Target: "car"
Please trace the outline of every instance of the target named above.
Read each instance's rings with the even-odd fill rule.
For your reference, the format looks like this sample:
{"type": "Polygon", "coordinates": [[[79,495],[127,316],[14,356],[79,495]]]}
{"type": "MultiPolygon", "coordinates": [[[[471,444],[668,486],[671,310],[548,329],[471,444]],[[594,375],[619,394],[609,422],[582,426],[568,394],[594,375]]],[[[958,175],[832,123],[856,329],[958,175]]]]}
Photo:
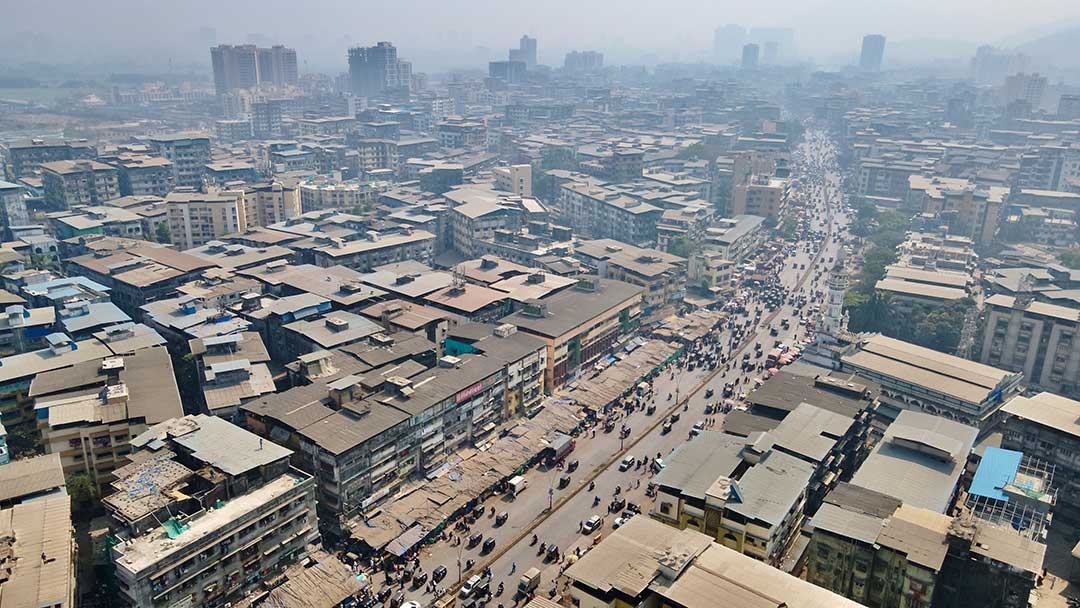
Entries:
{"type": "Polygon", "coordinates": [[[634,466],[635,460],[633,456],[628,455],[620,462],[619,470],[624,472],[628,470],[634,466]]]}
{"type": "Polygon", "coordinates": [[[626,521],[623,517],[619,517],[614,520],[612,525],[613,529],[617,529],[622,526],[625,521],[626,521]]]}
{"type": "Polygon", "coordinates": [[[601,526],[603,522],[603,518],[598,515],[593,515],[587,520],[585,522],[583,526],[583,533],[588,534],[596,530],[601,526]]]}
{"type": "Polygon", "coordinates": [[[705,393],[705,398],[707,399],[712,397],[714,393],[714,389],[712,388],[708,388],[705,393]]]}
{"type": "Polygon", "coordinates": [[[418,601],[410,600],[403,603],[400,608],[421,608],[421,605],[418,601]]]}
{"type": "Polygon", "coordinates": [[[666,464],[662,458],[656,458],[651,462],[651,466],[653,473],[658,473],[663,470],[666,464]]]}
{"type": "Polygon", "coordinates": [[[433,570],[432,575],[432,579],[434,582],[438,582],[442,580],[447,574],[447,567],[441,565],[433,570]]]}
{"type": "Polygon", "coordinates": [[[626,505],[626,501],[623,497],[620,496],[613,498],[609,506],[608,510],[611,514],[622,510],[626,505]]]}
{"type": "Polygon", "coordinates": [[[469,598],[474,592],[481,582],[481,577],[478,575],[473,575],[463,584],[459,592],[459,597],[465,599],[469,598]]]}

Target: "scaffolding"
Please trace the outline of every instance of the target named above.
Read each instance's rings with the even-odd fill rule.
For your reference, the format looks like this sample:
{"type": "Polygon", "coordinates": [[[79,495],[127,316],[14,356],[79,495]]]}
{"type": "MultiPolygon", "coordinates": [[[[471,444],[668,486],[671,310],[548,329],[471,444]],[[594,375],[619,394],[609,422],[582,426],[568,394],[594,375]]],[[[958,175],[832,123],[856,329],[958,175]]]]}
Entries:
{"type": "Polygon", "coordinates": [[[999,525],[1010,527],[1029,539],[1045,543],[1047,530],[1052,519],[1051,510],[1057,499],[1052,489],[1055,466],[1045,461],[1024,455],[1013,477],[999,488],[1004,499],[992,496],[969,493],[964,505],[975,518],[999,525]]]}

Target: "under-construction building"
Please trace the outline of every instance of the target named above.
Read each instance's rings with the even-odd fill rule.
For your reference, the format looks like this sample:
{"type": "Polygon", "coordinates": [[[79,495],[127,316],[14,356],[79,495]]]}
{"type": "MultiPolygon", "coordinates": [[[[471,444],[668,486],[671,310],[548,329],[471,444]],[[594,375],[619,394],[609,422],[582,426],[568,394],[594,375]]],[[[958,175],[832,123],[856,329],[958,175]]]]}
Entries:
{"type": "Polygon", "coordinates": [[[140,607],[173,606],[221,606],[255,589],[263,580],[269,580],[305,554],[307,545],[318,540],[314,478],[289,466],[292,452],[215,416],[198,415],[168,420],[132,439],[131,463],[115,471],[114,492],[102,500],[111,515],[114,540],[110,555],[115,568],[116,586],[125,604],[140,607]]]}

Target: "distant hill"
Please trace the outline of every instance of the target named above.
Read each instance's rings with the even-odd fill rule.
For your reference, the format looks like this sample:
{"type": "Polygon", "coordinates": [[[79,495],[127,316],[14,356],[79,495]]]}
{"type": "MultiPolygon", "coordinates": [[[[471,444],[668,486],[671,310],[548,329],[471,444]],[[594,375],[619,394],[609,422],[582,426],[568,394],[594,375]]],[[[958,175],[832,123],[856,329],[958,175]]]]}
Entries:
{"type": "Polygon", "coordinates": [[[1030,40],[1017,46],[1016,50],[1029,55],[1035,60],[1036,64],[1044,62],[1060,67],[1071,67],[1080,66],[1080,25],[1075,25],[1053,33],[1030,40]]]}

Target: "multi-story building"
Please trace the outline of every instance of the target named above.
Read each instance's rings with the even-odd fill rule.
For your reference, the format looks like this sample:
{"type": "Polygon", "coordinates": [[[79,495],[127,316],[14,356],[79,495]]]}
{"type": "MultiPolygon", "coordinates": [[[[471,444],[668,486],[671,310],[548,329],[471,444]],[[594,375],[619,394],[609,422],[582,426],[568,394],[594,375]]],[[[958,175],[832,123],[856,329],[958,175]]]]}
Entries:
{"type": "Polygon", "coordinates": [[[611,352],[619,338],[635,331],[638,326],[643,302],[643,291],[640,287],[619,281],[587,275],[581,277],[574,287],[560,291],[544,299],[527,302],[521,310],[503,318],[501,322],[517,326],[521,331],[539,338],[547,344],[545,389],[550,393],[575,378],[579,372],[611,352]]]}
{"type": "Polygon", "coordinates": [[[492,240],[497,231],[504,230],[515,231],[531,219],[541,220],[546,218],[547,209],[538,199],[512,197],[493,190],[464,187],[447,191],[444,196],[454,205],[448,215],[451,246],[468,259],[479,257],[479,241],[492,240]]]}
{"type": "Polygon", "coordinates": [[[921,173],[923,168],[922,162],[877,158],[863,158],[858,164],[856,178],[856,194],[863,196],[875,196],[902,199],[906,196],[909,189],[910,177],[921,173]]]}
{"type": "Polygon", "coordinates": [[[0,180],[0,227],[4,232],[3,237],[6,239],[10,238],[10,226],[23,226],[30,223],[29,215],[24,196],[24,188],[17,184],[0,180]]]}
{"type": "Polygon", "coordinates": [[[215,135],[219,141],[228,143],[248,140],[253,137],[253,128],[251,119],[228,119],[215,121],[215,135]]]}
{"type": "Polygon", "coordinates": [[[241,233],[249,228],[245,191],[220,191],[211,193],[176,191],[169,194],[165,200],[172,243],[182,249],[189,249],[203,245],[212,240],[218,239],[226,234],[241,233]]]}
{"type": "Polygon", "coordinates": [[[125,457],[131,450],[130,439],[153,425],[184,414],[169,354],[164,347],[142,348],[131,354],[87,361],[70,367],[38,374],[30,384],[29,397],[33,399],[38,428],[46,453],[59,453],[65,475],[85,474],[101,489],[113,481],[113,471],[122,465],[125,457]]]}
{"type": "Polygon", "coordinates": [[[313,252],[313,263],[318,266],[325,267],[340,265],[363,272],[370,272],[375,266],[411,260],[430,265],[434,255],[435,234],[422,230],[405,229],[393,232],[369,232],[366,236],[352,240],[332,239],[330,244],[317,247],[313,252]]]}
{"type": "Polygon", "coordinates": [[[859,65],[860,70],[867,72],[875,72],[880,71],[882,63],[886,39],[884,35],[878,34],[868,34],[863,37],[862,42],[859,65]]]}
{"type": "Polygon", "coordinates": [[[572,51],[565,54],[563,69],[569,72],[576,73],[592,73],[599,72],[603,67],[603,62],[604,58],[603,53],[596,51],[572,51]]]}
{"type": "Polygon", "coordinates": [[[607,238],[643,247],[656,240],[657,227],[663,212],[660,208],[615,190],[585,183],[566,183],[560,189],[558,203],[559,221],[573,228],[575,232],[597,238],[607,238]]]}
{"type": "Polygon", "coordinates": [[[349,212],[354,210],[374,207],[379,195],[392,187],[392,183],[384,181],[352,181],[338,182],[316,178],[298,183],[301,213],[306,213],[311,211],[328,210],[340,210],[349,212]]]}
{"type": "Polygon", "coordinates": [[[754,253],[765,240],[764,217],[753,215],[740,215],[730,218],[722,218],[717,221],[715,226],[707,228],[701,242],[704,249],[718,253],[724,258],[738,264],[754,253]]]}
{"type": "Polygon", "coordinates": [[[181,134],[160,135],[149,138],[149,143],[155,154],[164,158],[172,163],[174,186],[179,187],[198,188],[202,186],[207,164],[211,163],[211,148],[209,136],[198,134],[181,134]]]}
{"type": "Polygon", "coordinates": [[[251,105],[251,113],[252,129],[254,137],[264,139],[281,136],[283,132],[283,120],[288,99],[284,98],[263,97],[254,101],[251,105]]]}
{"type": "Polygon", "coordinates": [[[882,335],[876,335],[859,344],[855,344],[840,359],[844,371],[852,371],[881,385],[880,412],[887,417],[895,417],[905,409],[946,417],[977,428],[983,433],[988,432],[997,419],[995,414],[1002,404],[1019,391],[1022,373],[1011,372],[946,354],[882,335]]]}
{"type": "Polygon", "coordinates": [[[245,215],[248,229],[257,226],[264,226],[286,221],[301,214],[301,202],[297,186],[284,184],[280,180],[267,183],[252,184],[244,187],[244,203],[246,207],[245,215]]]}
{"type": "Polygon", "coordinates": [[[527,76],[527,66],[523,61],[511,60],[505,61],[491,61],[488,65],[488,78],[494,80],[501,81],[506,84],[518,84],[524,82],[527,76]]]}
{"type": "Polygon", "coordinates": [[[635,516],[592,548],[564,572],[570,583],[567,593],[574,605],[592,608],[616,608],[624,606],[679,606],[685,608],[704,608],[758,606],[857,608],[860,604],[816,586],[713,541],[708,535],[687,529],[677,531],[651,518],[635,516]]]}
{"type": "Polygon", "coordinates": [[[379,42],[373,47],[356,47],[348,49],[349,78],[352,94],[362,97],[378,97],[389,90],[400,89],[408,89],[411,85],[411,64],[398,59],[396,46],[389,42],[379,42]]]}
{"type": "Polygon", "coordinates": [[[785,179],[760,175],[753,175],[747,182],[734,184],[732,191],[731,211],[735,215],[754,215],[763,217],[774,223],[778,223],[783,220],[787,210],[789,187],[789,182],[785,179]]]}
{"type": "Polygon", "coordinates": [[[995,186],[980,188],[970,180],[935,176],[930,178],[920,175],[911,175],[909,179],[909,188],[905,201],[910,209],[926,214],[932,214],[948,227],[949,234],[969,238],[979,247],[988,247],[997,235],[998,224],[1009,188],[995,186]]]}
{"type": "Polygon", "coordinates": [[[1041,392],[1031,397],[1015,396],[1001,408],[1002,420],[1001,427],[1003,448],[1019,451],[1030,457],[1037,458],[1054,466],[1054,483],[1057,493],[1056,511],[1071,517],[1075,516],[1080,505],[1080,461],[1076,456],[1080,451],[1080,402],[1047,392],[1041,392]]]}
{"type": "Polygon", "coordinates": [[[210,49],[216,94],[220,95],[238,89],[252,89],[264,84],[284,86],[296,86],[298,82],[298,68],[295,50],[278,45],[268,48],[259,48],[254,45],[230,45],[222,44],[210,49]]]}
{"type": "Polygon", "coordinates": [[[95,205],[120,196],[118,173],[116,169],[106,164],[91,160],[70,160],[41,163],[46,202],[52,209],[63,210],[75,205],[95,205]]]}
{"type": "Polygon", "coordinates": [[[43,139],[32,139],[11,143],[4,147],[6,161],[11,177],[16,178],[32,175],[42,163],[67,160],[93,160],[97,155],[96,148],[84,140],[47,141],[43,139]]]}
{"type": "Polygon", "coordinates": [[[488,141],[488,131],[486,123],[480,120],[469,119],[458,116],[451,116],[435,124],[436,135],[441,147],[451,149],[467,149],[486,148],[488,141]]]}
{"type": "Polygon", "coordinates": [[[499,190],[510,192],[517,196],[526,197],[532,197],[532,166],[527,164],[511,165],[503,167],[496,167],[493,171],[495,178],[495,188],[499,190]]]}
{"type": "Polygon", "coordinates": [[[257,332],[240,332],[227,335],[193,339],[189,344],[189,350],[196,360],[205,411],[213,415],[225,418],[234,417],[241,405],[275,390],[273,379],[267,365],[270,357],[257,332]]]}
{"type": "Polygon", "coordinates": [[[575,244],[573,255],[601,278],[609,278],[643,287],[643,312],[648,314],[681,301],[686,292],[687,259],[652,249],[646,249],[609,239],[598,239],[589,241],[580,241],[575,244]]]}
{"type": "Polygon", "coordinates": [[[119,186],[120,194],[124,196],[153,196],[164,197],[174,188],[174,177],[172,163],[165,158],[139,154],[126,153],[120,155],[114,163],[119,172],[119,186]]]}
{"type": "Polygon", "coordinates": [[[985,301],[985,319],[978,359],[983,363],[1022,374],[1029,388],[1048,391],[1071,397],[1080,397],[1080,314],[1077,309],[1034,300],[1029,289],[1014,296],[1003,294],[992,295],[985,301]]]}
{"type": "Polygon", "coordinates": [[[115,572],[119,600],[131,607],[165,607],[183,603],[194,605],[217,605],[243,597],[265,579],[273,576],[303,555],[307,544],[318,541],[314,478],[288,466],[292,452],[215,416],[198,415],[172,419],[154,426],[132,440],[132,462],[116,471],[115,492],[102,500],[111,517],[119,542],[109,549],[115,572]]]}
{"type": "Polygon", "coordinates": [[[246,426],[262,435],[290,438],[303,454],[298,466],[311,467],[318,481],[320,521],[330,529],[340,531],[352,517],[379,504],[409,480],[441,466],[455,449],[468,445],[482,445],[493,437],[498,422],[536,407],[543,396],[544,346],[541,341],[503,327],[479,339],[456,340],[449,342],[457,356],[444,356],[437,367],[426,369],[412,360],[386,363],[386,373],[344,375],[328,381],[322,380],[248,403],[241,407],[246,426]]]}
{"type": "Polygon", "coordinates": [[[125,312],[135,318],[142,318],[140,307],[148,302],[163,298],[181,285],[199,278],[205,269],[213,267],[213,263],[166,247],[147,244],[120,250],[107,255],[90,253],[67,260],[65,264],[71,274],[87,277],[109,288],[112,301],[125,312]]]}
{"type": "Polygon", "coordinates": [[[29,308],[21,304],[14,304],[6,307],[3,314],[0,318],[0,357],[23,353],[28,351],[41,349],[46,345],[45,337],[53,332],[56,320],[56,310],[51,307],[29,308]]]}
{"type": "Polygon", "coordinates": [[[760,48],[758,44],[752,43],[747,43],[742,48],[741,66],[743,70],[751,71],[757,69],[759,61],[760,48]]]}

